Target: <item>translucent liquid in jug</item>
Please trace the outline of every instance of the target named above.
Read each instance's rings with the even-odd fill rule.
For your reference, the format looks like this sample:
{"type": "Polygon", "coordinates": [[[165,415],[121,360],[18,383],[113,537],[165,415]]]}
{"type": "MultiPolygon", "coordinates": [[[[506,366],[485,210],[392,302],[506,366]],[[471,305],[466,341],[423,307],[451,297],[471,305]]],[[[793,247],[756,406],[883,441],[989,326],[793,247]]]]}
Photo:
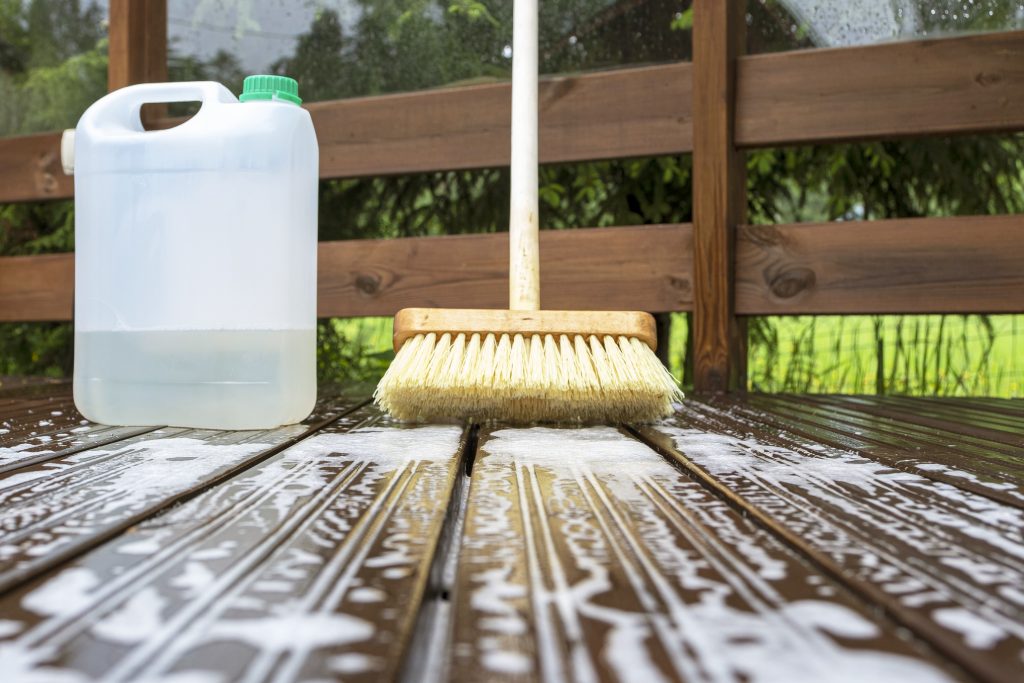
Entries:
{"type": "Polygon", "coordinates": [[[312,409],[310,397],[315,396],[315,330],[171,330],[149,331],[85,331],[75,333],[75,402],[86,417],[96,422],[138,425],[186,425],[199,428],[238,429],[264,428],[269,422],[284,424],[302,421],[312,409]],[[214,425],[208,416],[216,416],[214,425]]]}

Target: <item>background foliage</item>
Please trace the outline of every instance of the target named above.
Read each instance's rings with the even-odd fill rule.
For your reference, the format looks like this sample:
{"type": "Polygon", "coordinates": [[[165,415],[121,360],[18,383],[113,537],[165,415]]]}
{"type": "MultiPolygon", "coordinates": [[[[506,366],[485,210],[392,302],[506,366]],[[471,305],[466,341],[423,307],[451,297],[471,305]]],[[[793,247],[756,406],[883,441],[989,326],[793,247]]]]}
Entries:
{"type": "MultiPolygon", "coordinates": [[[[1013,135],[910,140],[759,150],[748,154],[749,216],[753,223],[848,220],[853,231],[861,220],[898,217],[1012,213],[1024,211],[1024,136],[1013,135]]],[[[750,327],[750,385],[763,390],[1024,394],[1021,316],[857,316],[853,317],[753,318],[750,327]]],[[[355,10],[346,15],[313,2],[308,27],[295,41],[293,51],[267,67],[298,78],[306,101],[395,92],[508,78],[510,68],[511,2],[467,0],[351,0],[355,10]]],[[[105,91],[106,41],[102,7],[77,0],[0,0],[0,136],[72,127],[85,107],[105,91]]],[[[326,181],[321,185],[320,238],[331,240],[497,231],[506,229],[508,173],[502,168],[393,177],[326,181]]],[[[542,3],[541,68],[546,73],[565,73],[690,58],[690,0],[546,0],[542,3]]],[[[686,221],[691,219],[690,158],[672,157],[544,166],[541,175],[541,224],[546,229],[686,221]]],[[[320,321],[319,359],[322,380],[373,382],[388,362],[386,320],[320,321]]],[[[41,253],[73,249],[73,208],[70,202],[0,206],[0,255],[41,253]]],[[[0,326],[0,374],[68,374],[71,366],[71,330],[68,324],[17,324],[0,326]]],[[[957,2],[897,2],[922,33],[1007,27],[1024,18],[1021,2],[986,0],[968,17],[957,2]]],[[[812,31],[792,13],[793,2],[750,0],[748,50],[755,52],[812,47],[812,31]]],[[[235,52],[225,48],[205,58],[172,46],[168,65],[173,80],[215,78],[238,92],[245,72],[235,52]]],[[[667,317],[672,326],[671,365],[686,384],[689,350],[686,315],[667,317]]],[[[250,24],[254,0],[222,0],[237,11],[240,36],[250,24]]]]}

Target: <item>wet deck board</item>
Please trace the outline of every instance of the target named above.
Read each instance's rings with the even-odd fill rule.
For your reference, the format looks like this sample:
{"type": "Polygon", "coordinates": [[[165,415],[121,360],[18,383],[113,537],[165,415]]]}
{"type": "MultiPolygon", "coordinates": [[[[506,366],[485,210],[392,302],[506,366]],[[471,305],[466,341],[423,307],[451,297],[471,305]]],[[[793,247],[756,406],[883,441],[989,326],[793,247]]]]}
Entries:
{"type": "Polygon", "coordinates": [[[300,440],[353,406],[350,400],[322,407],[304,423],[264,432],[219,432],[170,428],[158,429],[101,447],[58,457],[0,474],[0,592],[33,574],[53,566],[114,535],[203,488],[247,467],[275,450],[300,440]]]}
{"type": "Polygon", "coordinates": [[[474,467],[457,590],[452,676],[456,680],[527,680],[540,675],[544,680],[778,680],[830,680],[837,670],[863,669],[883,680],[947,680],[955,675],[911,638],[904,639],[896,625],[873,614],[870,609],[648,447],[614,428],[537,429],[503,429],[484,435],[474,467]]]}
{"type": "Polygon", "coordinates": [[[986,680],[1017,681],[1024,667],[1024,511],[952,485],[896,468],[863,455],[801,438],[758,423],[746,413],[687,404],[669,424],[637,428],[637,434],[663,451],[754,519],[769,528],[834,578],[840,579],[854,592],[882,609],[974,675],[986,680]]]}
{"type": "Polygon", "coordinates": [[[75,412],[67,384],[0,390],[0,561],[0,681],[161,681],[465,680],[824,681],[853,671],[865,681],[1022,680],[1024,672],[1024,401],[813,396],[757,396],[685,402],[675,417],[656,426],[531,428],[396,425],[359,400],[328,399],[305,424],[263,432],[112,428],[87,423],[75,412]]]}
{"type": "Polygon", "coordinates": [[[122,439],[148,432],[152,428],[131,428],[109,427],[89,423],[75,409],[69,384],[57,384],[5,390],[0,396],[0,473],[65,455],[109,444],[122,439]]]}
{"type": "Polygon", "coordinates": [[[306,680],[319,675],[371,680],[391,679],[400,661],[392,655],[409,639],[422,600],[449,498],[460,474],[462,429],[453,425],[401,429],[381,423],[379,415],[366,409],[342,418],[315,434],[181,505],[149,519],[99,547],[8,592],[0,603],[15,664],[29,667],[12,671],[28,674],[32,662],[47,661],[51,676],[85,674],[91,680],[170,680],[175,672],[191,671],[202,680],[306,680]]]}
{"type": "MultiPolygon", "coordinates": [[[[743,401],[716,401],[715,406],[733,413],[737,420],[750,424],[775,427],[818,444],[857,452],[893,467],[938,480],[1013,505],[1024,505],[1024,449],[995,444],[979,444],[973,437],[958,435],[945,430],[926,429],[891,418],[859,414],[840,405],[822,406],[805,397],[752,397],[743,401]]],[[[1018,421],[1020,430],[1024,433],[1024,416],[1018,421]]]]}

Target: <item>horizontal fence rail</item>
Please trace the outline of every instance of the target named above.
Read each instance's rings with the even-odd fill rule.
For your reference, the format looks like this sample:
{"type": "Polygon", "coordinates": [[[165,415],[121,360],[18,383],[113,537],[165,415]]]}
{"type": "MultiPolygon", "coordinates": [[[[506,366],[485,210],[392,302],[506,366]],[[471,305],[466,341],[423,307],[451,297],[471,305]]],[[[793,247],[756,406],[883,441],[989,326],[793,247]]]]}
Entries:
{"type": "MultiPolygon", "coordinates": [[[[313,104],[309,105],[320,147],[322,178],[364,176],[503,166],[509,165],[510,114],[511,90],[508,82],[313,104]]],[[[690,64],[669,65],[618,70],[586,75],[542,78],[539,87],[539,150],[541,163],[551,163],[681,153],[691,150],[690,99],[690,64]]]]}
{"type": "Polygon", "coordinates": [[[74,280],[74,255],[69,253],[63,254],[6,257],[0,258],[0,321],[51,321],[70,320],[72,315],[74,280]]]}
{"type": "MultiPolygon", "coordinates": [[[[400,308],[414,306],[454,308],[508,308],[508,237],[507,233],[321,243],[319,257],[319,316],[393,315],[400,308]]],[[[688,310],[692,305],[692,228],[689,224],[552,231],[541,231],[541,303],[544,308],[579,310],[643,310],[658,311],[688,310]]]]}
{"type": "Polygon", "coordinates": [[[736,309],[739,314],[986,313],[1024,313],[1024,216],[985,216],[757,226],[741,226],[737,235],[736,309]]]}
{"type": "MultiPolygon", "coordinates": [[[[839,223],[742,226],[737,230],[736,311],[738,315],[888,313],[1024,313],[1024,216],[903,219],[839,223]]],[[[323,317],[390,315],[407,306],[504,308],[507,304],[507,233],[496,234],[323,242],[319,246],[318,314],[323,317]]],[[[542,231],[542,304],[552,309],[692,311],[693,236],[690,224],[542,231]]],[[[73,295],[73,254],[0,258],[0,321],[71,320],[73,295]]]]}
{"type": "MultiPolygon", "coordinates": [[[[498,234],[320,242],[318,258],[318,314],[322,317],[389,315],[406,306],[505,308],[508,303],[508,235],[498,234]]],[[[542,305],[552,309],[592,310],[617,309],[661,311],[688,310],[692,305],[692,230],[688,224],[541,232],[542,305]]],[[[74,256],[70,254],[0,258],[0,321],[71,320],[73,304],[74,256]]]]}
{"type": "MultiPolygon", "coordinates": [[[[1024,130],[1024,30],[872,46],[810,50],[741,57],[738,62],[736,143],[745,148],[775,145],[937,134],[1024,130]]],[[[321,178],[368,176],[508,165],[509,84],[501,83],[309,104],[321,147],[321,178]]],[[[540,161],[550,163],[684,153],[692,150],[692,65],[678,63],[544,79],[540,89],[540,161]]],[[[69,198],[74,184],[60,172],[59,133],[0,139],[0,202],[69,198]]]]}
{"type": "Polygon", "coordinates": [[[1024,130],[1024,30],[846,48],[823,49],[740,57],[738,67],[736,139],[741,148],[893,137],[1024,130]]]}

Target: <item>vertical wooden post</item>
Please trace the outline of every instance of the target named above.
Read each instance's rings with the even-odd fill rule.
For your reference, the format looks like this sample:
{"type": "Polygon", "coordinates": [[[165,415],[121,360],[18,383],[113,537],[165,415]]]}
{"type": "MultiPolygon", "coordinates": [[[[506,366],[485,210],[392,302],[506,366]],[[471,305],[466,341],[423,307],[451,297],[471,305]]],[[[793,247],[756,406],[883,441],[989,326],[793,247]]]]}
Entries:
{"type": "Polygon", "coordinates": [[[110,0],[108,32],[109,38],[108,91],[137,83],[166,81],[167,77],[167,0],[110,0]]]}
{"type": "Polygon", "coordinates": [[[694,383],[696,391],[717,393],[745,388],[745,329],[734,313],[734,248],[736,227],[746,219],[745,159],[734,143],[735,84],[736,60],[742,50],[745,32],[744,3],[740,0],[694,0],[693,43],[693,181],[694,203],[694,383]]]}

